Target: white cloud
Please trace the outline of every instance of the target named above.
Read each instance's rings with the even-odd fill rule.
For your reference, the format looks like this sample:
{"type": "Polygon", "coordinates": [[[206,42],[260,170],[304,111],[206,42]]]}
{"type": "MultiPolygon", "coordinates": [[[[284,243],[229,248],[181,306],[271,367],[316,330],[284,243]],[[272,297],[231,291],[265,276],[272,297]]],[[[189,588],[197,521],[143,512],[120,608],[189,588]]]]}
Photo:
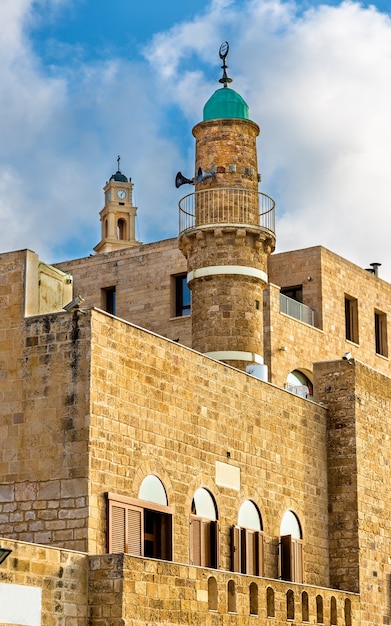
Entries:
{"type": "MultiPolygon", "coordinates": [[[[352,2],[345,2],[336,7],[322,6],[302,12],[293,3],[253,0],[221,11],[214,21],[219,26],[211,33],[209,26],[203,30],[201,20],[197,25],[200,36],[195,47],[189,50],[189,38],[185,38],[187,54],[214,46],[216,59],[219,40],[230,39],[231,51],[228,61],[234,81],[232,86],[244,96],[249,104],[251,118],[260,123],[262,130],[259,146],[259,166],[263,176],[262,190],[278,199],[278,250],[283,250],[321,244],[362,265],[377,260],[383,263],[381,274],[391,280],[391,248],[388,243],[391,224],[389,201],[391,146],[391,126],[388,119],[391,105],[391,21],[386,15],[352,2]]],[[[203,89],[191,94],[187,72],[181,73],[182,48],[187,24],[182,30],[178,27],[154,43],[163,51],[169,47],[178,55],[173,63],[175,79],[168,83],[172,98],[187,108],[192,97],[191,111],[198,108],[199,120],[206,95],[203,89]]],[[[202,86],[202,76],[197,76],[196,86],[202,86]]],[[[203,19],[209,25],[210,14],[203,19]]],[[[217,3],[211,10],[219,10],[217,3]]]]}
{"type": "Polygon", "coordinates": [[[103,202],[102,187],[115,168],[117,153],[122,155],[121,167],[135,184],[135,202],[139,208],[140,239],[147,241],[176,235],[178,192],[172,183],[177,170],[192,176],[194,142],[190,127],[201,119],[203,105],[218,85],[221,72],[218,51],[221,41],[230,41],[229,74],[234,80],[232,87],[242,94],[250,106],[250,117],[260,124],[259,167],[264,179],[260,189],[277,199],[277,249],[283,250],[321,244],[362,265],[375,261],[382,262],[381,275],[391,280],[391,264],[389,190],[391,83],[391,21],[386,15],[352,2],[304,9],[294,3],[275,0],[213,0],[203,14],[156,36],[148,46],[148,62],[108,57],[104,62],[85,63],[78,43],[72,49],[67,42],[51,42],[63,49],[62,66],[45,68],[31,46],[28,29],[47,16],[40,8],[51,9],[50,20],[60,19],[63,0],[16,0],[0,4],[0,21],[6,37],[0,43],[3,89],[0,95],[0,250],[31,247],[49,261],[77,254],[88,254],[100,238],[98,214],[103,202]]]}

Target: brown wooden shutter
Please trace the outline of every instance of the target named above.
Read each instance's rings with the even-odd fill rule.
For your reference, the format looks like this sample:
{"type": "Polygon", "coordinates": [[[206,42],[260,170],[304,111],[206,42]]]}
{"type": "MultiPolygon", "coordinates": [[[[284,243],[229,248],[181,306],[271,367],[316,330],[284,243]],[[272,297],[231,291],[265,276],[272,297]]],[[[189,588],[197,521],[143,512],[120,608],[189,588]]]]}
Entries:
{"type": "Polygon", "coordinates": [[[240,550],[240,528],[237,526],[232,526],[231,529],[231,570],[235,572],[240,572],[240,567],[241,563],[240,558],[241,551],[240,550]]]}
{"type": "Polygon", "coordinates": [[[258,531],[256,534],[257,564],[257,576],[265,576],[265,537],[263,531],[258,531]]]}
{"type": "Polygon", "coordinates": [[[194,516],[190,516],[190,560],[191,564],[196,565],[201,565],[201,519],[197,518],[194,516]]]}
{"type": "Polygon", "coordinates": [[[293,578],[294,582],[300,583],[304,583],[304,564],[303,545],[303,541],[300,539],[291,539],[291,550],[292,570],[293,578]]]}
{"type": "Polygon", "coordinates": [[[110,501],[109,506],[108,527],[109,525],[108,542],[108,549],[109,553],[122,553],[126,551],[125,538],[126,516],[126,506],[119,503],[114,503],[110,501]]]}
{"type": "Polygon", "coordinates": [[[245,563],[245,568],[243,572],[250,575],[257,575],[257,532],[253,530],[247,529],[243,529],[242,532],[244,531],[245,551],[246,558],[245,563]]]}
{"type": "Polygon", "coordinates": [[[280,536],[280,561],[281,579],[291,581],[292,579],[292,569],[291,546],[291,542],[292,540],[291,535],[280,536]]]}
{"type": "Polygon", "coordinates": [[[143,549],[144,543],[143,534],[144,536],[143,528],[144,524],[143,520],[144,514],[144,509],[137,507],[129,506],[127,510],[127,539],[126,552],[133,555],[142,556],[144,551],[143,549]]]}

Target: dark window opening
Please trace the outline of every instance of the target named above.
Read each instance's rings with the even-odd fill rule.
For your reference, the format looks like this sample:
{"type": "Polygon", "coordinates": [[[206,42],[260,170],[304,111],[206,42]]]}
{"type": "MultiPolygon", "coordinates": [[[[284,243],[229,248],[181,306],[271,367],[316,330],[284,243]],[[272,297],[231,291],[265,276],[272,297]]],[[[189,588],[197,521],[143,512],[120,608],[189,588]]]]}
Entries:
{"type": "Polygon", "coordinates": [[[113,315],[116,315],[116,287],[115,286],[102,289],[102,308],[107,312],[113,315]]]}
{"type": "Polygon", "coordinates": [[[383,313],[375,311],[374,317],[375,329],[375,341],[376,353],[383,356],[388,356],[387,333],[387,316],[383,313]]]}
{"type": "Polygon", "coordinates": [[[186,316],[191,313],[191,292],[188,286],[187,282],[187,278],[186,274],[175,276],[175,317],[186,316]]]}
{"type": "Polygon", "coordinates": [[[301,303],[303,303],[303,289],[302,285],[297,285],[299,286],[284,287],[280,289],[280,293],[288,297],[301,303]]]}
{"type": "Polygon", "coordinates": [[[353,342],[357,344],[359,343],[358,322],[358,300],[352,297],[345,295],[345,333],[346,339],[353,342]]]}

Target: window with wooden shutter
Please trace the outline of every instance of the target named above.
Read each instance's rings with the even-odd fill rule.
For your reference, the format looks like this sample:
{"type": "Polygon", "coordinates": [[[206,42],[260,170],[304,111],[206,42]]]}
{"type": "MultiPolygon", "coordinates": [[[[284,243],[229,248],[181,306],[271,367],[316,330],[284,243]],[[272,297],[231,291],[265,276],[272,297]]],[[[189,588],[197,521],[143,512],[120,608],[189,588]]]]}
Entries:
{"type": "Polygon", "coordinates": [[[280,561],[281,579],[300,583],[304,582],[304,569],[303,546],[303,540],[292,538],[291,534],[280,537],[280,561]]]}
{"type": "Polygon", "coordinates": [[[217,568],[219,560],[219,525],[218,521],[208,520],[192,515],[190,517],[190,560],[191,564],[206,567],[217,568]]]}
{"type": "Polygon", "coordinates": [[[241,528],[235,525],[231,529],[231,570],[247,574],[259,576],[264,576],[264,535],[262,531],[258,531],[246,528],[241,528]]]}
{"type": "Polygon", "coordinates": [[[107,493],[108,507],[108,553],[127,553],[139,556],[158,558],[166,560],[172,560],[172,511],[169,507],[110,493],[107,493]]]}

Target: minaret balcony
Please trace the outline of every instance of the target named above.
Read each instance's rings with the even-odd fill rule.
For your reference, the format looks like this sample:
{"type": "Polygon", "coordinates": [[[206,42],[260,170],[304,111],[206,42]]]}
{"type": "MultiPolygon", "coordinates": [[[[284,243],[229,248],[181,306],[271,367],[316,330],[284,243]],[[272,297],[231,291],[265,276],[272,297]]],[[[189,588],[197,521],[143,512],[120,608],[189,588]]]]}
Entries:
{"type": "Polygon", "coordinates": [[[257,191],[240,188],[219,187],[199,191],[189,194],[179,201],[179,231],[180,235],[187,231],[197,228],[213,227],[219,225],[260,229],[268,231],[275,235],[275,201],[269,196],[257,191]]]}

